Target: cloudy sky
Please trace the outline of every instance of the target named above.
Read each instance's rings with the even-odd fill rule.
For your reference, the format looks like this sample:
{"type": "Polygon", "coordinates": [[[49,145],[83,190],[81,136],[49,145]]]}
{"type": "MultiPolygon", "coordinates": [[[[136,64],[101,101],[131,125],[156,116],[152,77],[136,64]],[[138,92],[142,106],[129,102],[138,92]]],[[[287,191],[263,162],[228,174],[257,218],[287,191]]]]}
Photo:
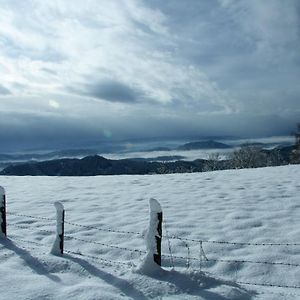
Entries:
{"type": "Polygon", "coordinates": [[[290,134],[300,117],[300,1],[296,0],[163,0],[73,0],[0,0],[0,151],[40,147],[79,146],[102,141],[154,137],[176,137],[210,135],[265,136],[290,134]]]}

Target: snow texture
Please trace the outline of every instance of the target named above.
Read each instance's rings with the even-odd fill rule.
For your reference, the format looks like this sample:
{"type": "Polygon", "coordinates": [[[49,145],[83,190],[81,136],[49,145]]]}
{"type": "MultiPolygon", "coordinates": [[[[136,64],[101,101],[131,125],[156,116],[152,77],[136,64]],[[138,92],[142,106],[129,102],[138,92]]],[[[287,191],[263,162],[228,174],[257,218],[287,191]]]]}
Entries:
{"type": "Polygon", "coordinates": [[[300,165],[269,168],[219,171],[194,174],[179,174],[144,176],[50,177],[0,177],[0,185],[5,186],[8,202],[8,239],[0,239],[0,299],[105,299],[147,299],[254,300],[300,299],[300,289],[275,287],[279,285],[300,286],[299,245],[282,246],[208,243],[207,241],[223,241],[249,243],[300,243],[300,205],[299,201],[300,187],[300,165]],[[146,253],[144,237],[131,232],[141,232],[149,226],[148,198],[157,198],[162,205],[169,236],[176,236],[191,239],[202,239],[204,253],[210,261],[202,261],[201,272],[199,268],[199,242],[170,239],[175,268],[171,269],[166,231],[162,240],[162,267],[150,274],[135,271],[144,258],[146,253]],[[66,221],[91,227],[80,227],[65,223],[65,253],[62,257],[49,254],[56,232],[56,215],[52,205],[53,201],[60,201],[65,207],[67,212],[66,221]],[[288,263],[292,265],[276,265],[239,262],[237,260],[288,263]],[[236,281],[276,285],[272,287],[244,285],[236,281]],[[37,219],[18,216],[9,213],[32,215],[47,219],[37,219]],[[128,233],[100,231],[95,228],[107,230],[114,229],[128,233]],[[126,248],[145,251],[141,253],[123,250],[126,248]],[[190,253],[189,268],[187,264],[188,248],[190,253]],[[111,248],[102,244],[113,245],[120,248],[111,248]],[[102,261],[94,257],[106,259],[102,261]],[[81,240],[96,242],[89,243],[81,240]],[[71,236],[78,239],[67,238],[71,236]],[[221,260],[234,260],[225,262],[221,260]]]}

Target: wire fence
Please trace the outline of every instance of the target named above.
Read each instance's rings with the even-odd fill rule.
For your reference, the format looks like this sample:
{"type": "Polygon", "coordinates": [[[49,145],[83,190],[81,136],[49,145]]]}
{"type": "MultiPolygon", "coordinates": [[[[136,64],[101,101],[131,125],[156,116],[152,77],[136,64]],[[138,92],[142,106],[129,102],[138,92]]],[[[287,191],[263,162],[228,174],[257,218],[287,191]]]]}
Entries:
{"type": "MultiPolygon", "coordinates": [[[[182,265],[191,270],[197,270],[202,272],[205,268],[209,270],[211,263],[242,264],[254,264],[296,268],[300,266],[298,263],[278,261],[261,261],[242,259],[229,259],[214,257],[209,257],[204,251],[203,244],[217,244],[224,245],[249,246],[290,247],[300,246],[300,243],[261,243],[208,240],[186,238],[174,235],[170,235],[166,223],[164,223],[166,234],[162,236],[167,240],[167,248],[169,253],[163,253],[162,256],[165,260],[165,265],[169,261],[171,268],[180,268],[182,265]],[[176,255],[172,249],[171,240],[176,240],[184,242],[184,246],[187,252],[187,256],[176,255]],[[191,249],[189,243],[193,243],[199,245],[198,250],[198,257],[191,256],[191,249]],[[197,269],[193,263],[198,264],[197,269]]],[[[74,240],[84,244],[92,244],[112,249],[120,250],[126,252],[140,254],[139,259],[143,255],[147,253],[147,251],[139,249],[125,247],[78,237],[67,233],[64,238],[68,241],[74,240]]],[[[125,262],[89,254],[78,251],[73,251],[69,249],[64,249],[65,253],[79,257],[84,257],[87,259],[109,265],[116,265],[130,267],[135,266],[134,261],[125,262]]],[[[108,228],[103,228],[91,225],[80,224],[73,222],[65,221],[66,224],[77,227],[104,232],[132,236],[144,237],[144,233],[140,232],[119,230],[108,228]]],[[[35,250],[41,247],[48,248],[49,246],[37,241],[25,240],[15,235],[10,235],[11,240],[22,244],[20,247],[25,250],[35,250]],[[29,247],[22,246],[23,244],[30,245],[29,247]]],[[[282,288],[291,289],[300,289],[300,285],[293,285],[277,284],[262,282],[253,282],[234,280],[236,284],[253,286],[282,288]]],[[[6,214],[17,217],[33,219],[43,221],[51,221],[54,226],[57,219],[10,212],[6,214]]],[[[30,230],[35,224],[20,225],[9,221],[8,226],[14,228],[25,230],[30,230]]],[[[38,228],[34,227],[36,231],[52,235],[56,232],[46,229],[38,228]]],[[[46,254],[49,252],[45,252],[41,254],[46,254]]]]}

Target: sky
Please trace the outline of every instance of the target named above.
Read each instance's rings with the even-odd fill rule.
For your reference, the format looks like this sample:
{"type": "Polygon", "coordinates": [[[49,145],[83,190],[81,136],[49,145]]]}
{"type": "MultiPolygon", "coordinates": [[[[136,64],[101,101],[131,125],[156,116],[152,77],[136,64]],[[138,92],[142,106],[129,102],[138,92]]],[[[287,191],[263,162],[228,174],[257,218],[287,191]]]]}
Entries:
{"type": "Polygon", "coordinates": [[[161,137],[174,138],[221,135],[247,137],[255,137],[291,134],[300,118],[300,2],[296,0],[218,0],[108,0],[42,0],[0,0],[0,152],[32,148],[80,147],[101,142],[161,137]]]}

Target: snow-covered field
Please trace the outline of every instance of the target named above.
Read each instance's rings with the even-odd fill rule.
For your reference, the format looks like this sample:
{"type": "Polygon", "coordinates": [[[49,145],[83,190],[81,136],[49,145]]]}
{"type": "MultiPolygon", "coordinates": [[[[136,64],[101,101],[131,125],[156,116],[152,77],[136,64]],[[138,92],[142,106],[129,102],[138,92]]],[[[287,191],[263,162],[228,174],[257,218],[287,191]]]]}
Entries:
{"type": "MultiPolygon", "coordinates": [[[[0,299],[209,299],[300,299],[300,169],[299,165],[258,169],[232,170],[191,174],[183,174],[140,176],[55,177],[0,177],[0,185],[6,189],[7,203],[8,240],[0,239],[0,299]],[[145,254],[145,243],[142,236],[134,233],[144,232],[148,224],[149,211],[148,204],[150,198],[156,198],[162,205],[168,236],[175,236],[181,239],[163,237],[163,270],[146,275],[139,267],[145,254]],[[55,235],[55,201],[62,201],[66,210],[66,222],[92,226],[82,227],[66,223],[65,250],[74,253],[65,253],[64,258],[49,254],[55,235]],[[275,286],[246,285],[239,282],[271,285],[275,286]],[[14,214],[42,217],[47,219],[30,218],[14,214]],[[294,245],[260,245],[265,243],[294,245]],[[276,286],[295,286],[299,288],[285,288],[276,286]],[[225,240],[225,244],[212,242],[225,240]],[[201,252],[199,240],[203,240],[201,252]]],[[[167,232],[163,227],[163,236],[167,232]]]]}

